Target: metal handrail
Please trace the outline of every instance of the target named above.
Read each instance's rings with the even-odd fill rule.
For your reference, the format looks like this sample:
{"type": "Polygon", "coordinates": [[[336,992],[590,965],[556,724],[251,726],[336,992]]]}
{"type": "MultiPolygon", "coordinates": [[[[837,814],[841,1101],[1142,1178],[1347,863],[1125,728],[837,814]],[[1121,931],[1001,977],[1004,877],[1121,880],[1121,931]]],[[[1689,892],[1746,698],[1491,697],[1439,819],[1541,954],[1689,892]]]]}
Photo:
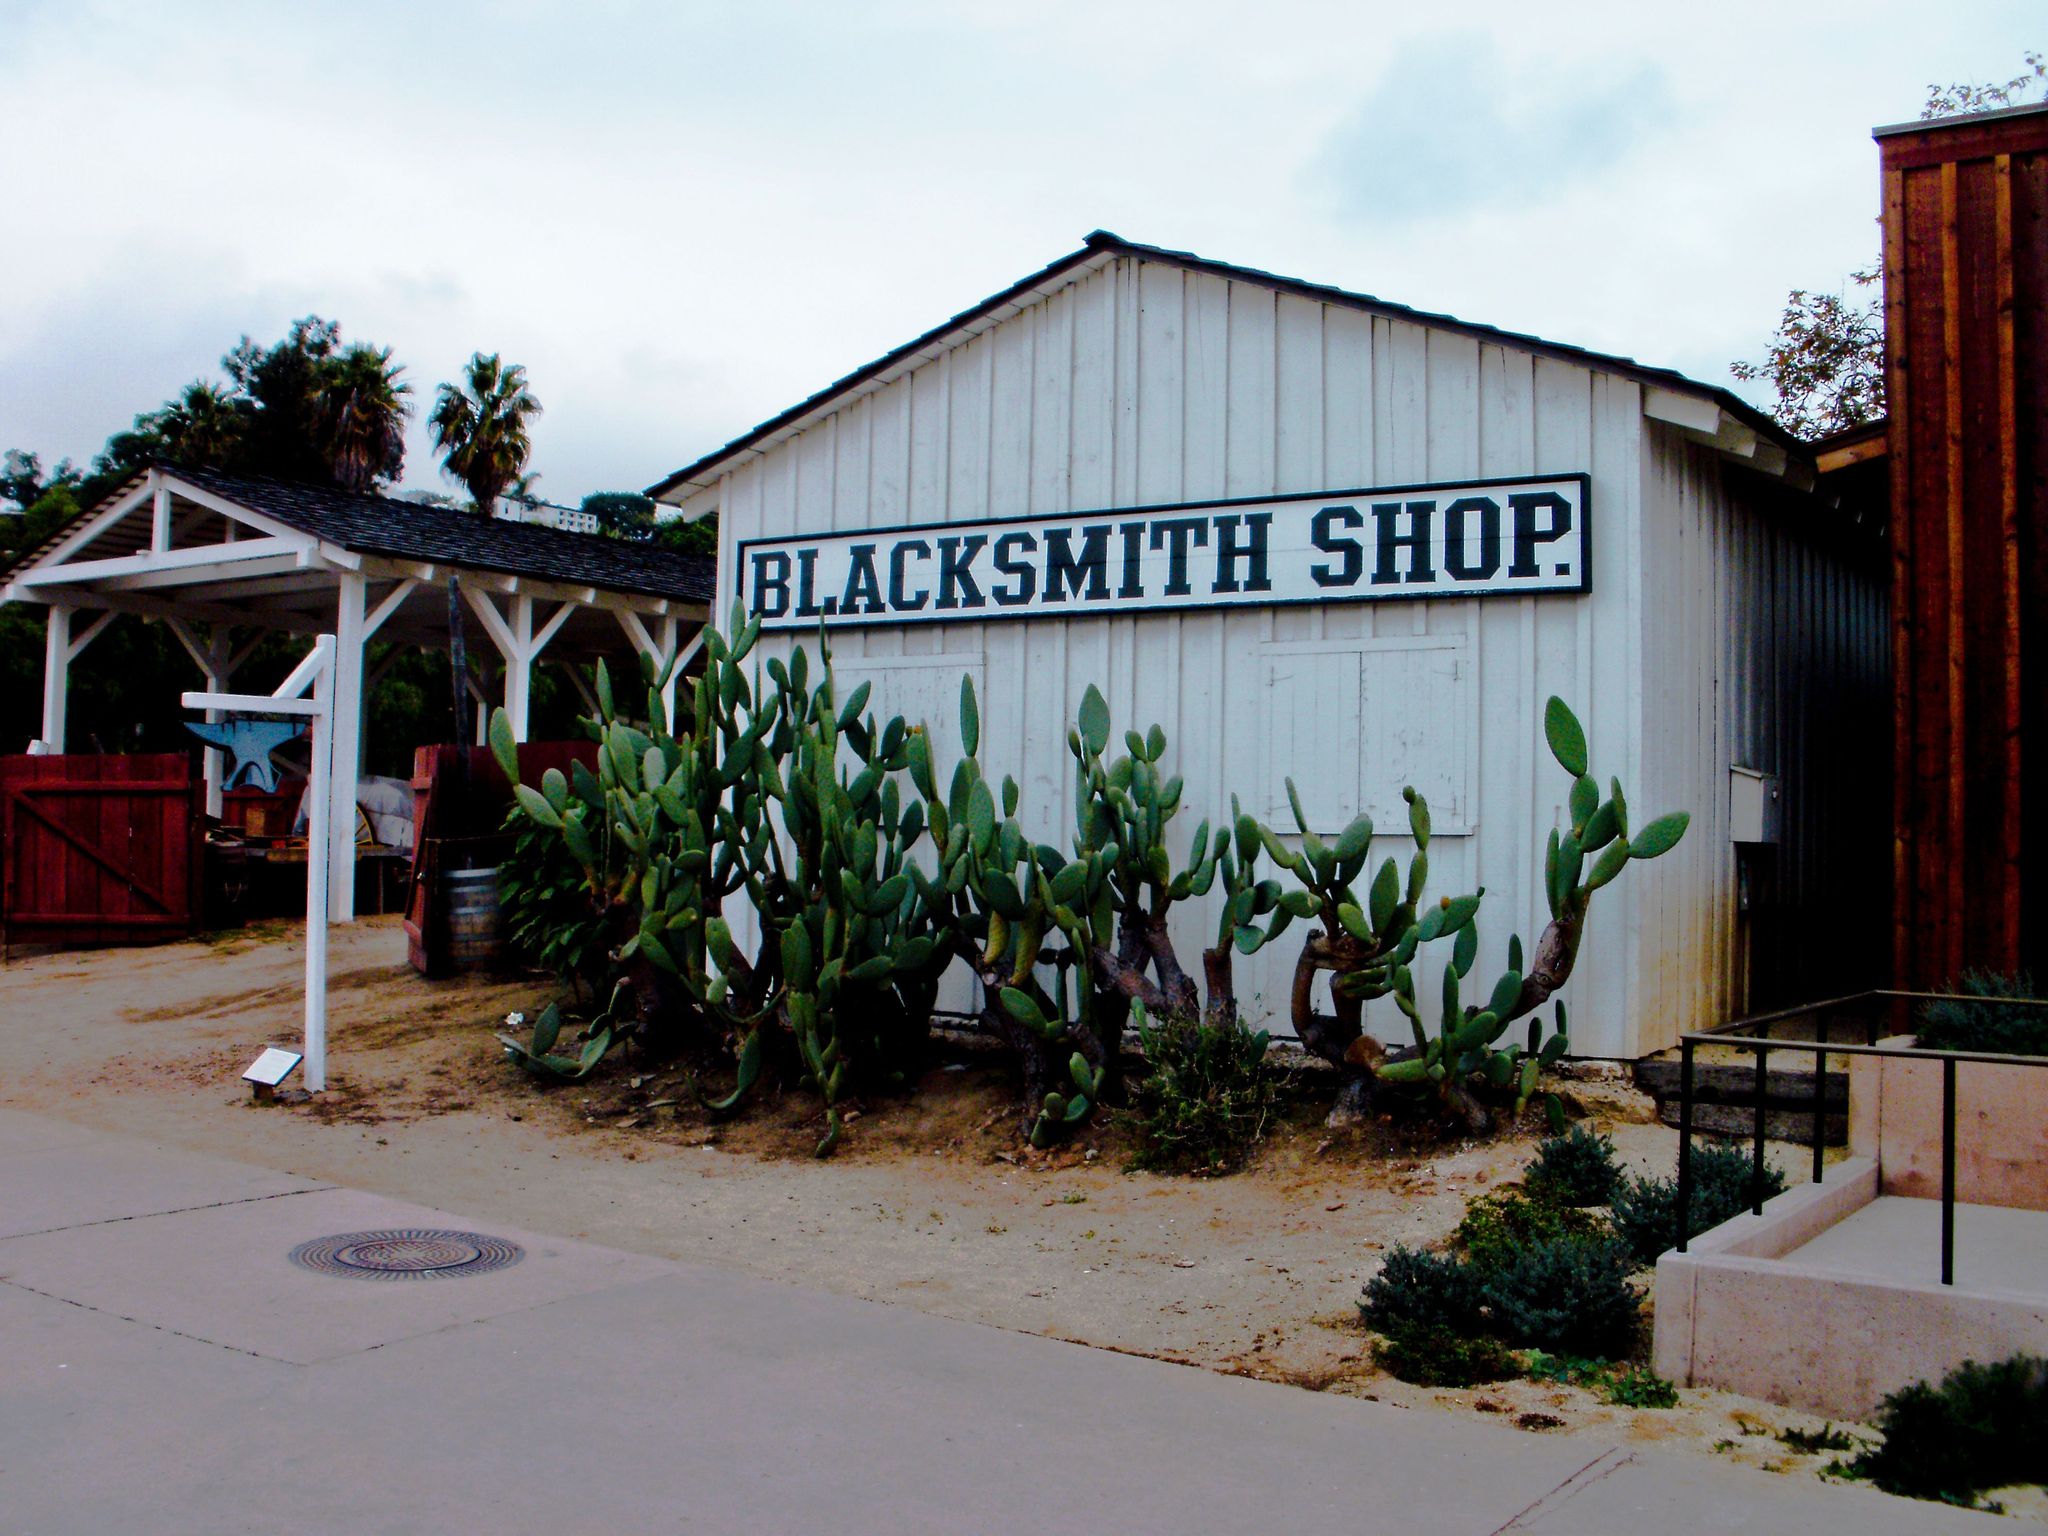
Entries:
{"type": "Polygon", "coordinates": [[[1987,998],[1970,994],[1909,992],[1893,989],[1871,990],[1732,1021],[1715,1029],[1682,1034],[1679,1115],[1680,1148],[1676,1192],[1676,1252],[1686,1253],[1691,1228],[1691,1152],[1695,1051],[1700,1045],[1723,1046],[1751,1051],[1755,1058],[1755,1116],[1752,1136],[1751,1209],[1761,1216],[1764,1200],[1767,1064],[1770,1051],[1783,1049],[1815,1053],[1811,1182],[1822,1182],[1824,1170],[1826,1059],[1829,1054],[1942,1062],[1941,1284],[1953,1285],[1957,1064],[1962,1062],[2048,1068],[2048,1056],[1878,1046],[1878,1021],[1866,1021],[1866,1044],[1832,1043],[1828,1037],[1830,1012],[1879,1000],[1914,1004],[1947,1001],[2048,1008],[2048,999],[1987,998]],[[1744,1032],[1811,1017],[1817,1037],[1812,1041],[1779,1039],[1744,1032]]]}

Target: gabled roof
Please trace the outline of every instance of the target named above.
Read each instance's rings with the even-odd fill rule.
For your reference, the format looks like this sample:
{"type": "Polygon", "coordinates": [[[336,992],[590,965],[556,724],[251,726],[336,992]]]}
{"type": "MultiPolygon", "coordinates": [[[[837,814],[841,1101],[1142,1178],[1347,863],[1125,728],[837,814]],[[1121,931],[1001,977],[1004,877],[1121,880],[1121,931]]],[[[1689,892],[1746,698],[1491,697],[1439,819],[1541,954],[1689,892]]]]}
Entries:
{"type": "MultiPolygon", "coordinates": [[[[352,553],[418,561],[690,602],[710,602],[716,595],[713,559],[530,523],[493,518],[376,495],[166,464],[158,467],[169,481],[189,485],[352,553]]],[[[14,562],[15,567],[29,566],[77,530],[72,522],[14,562]]],[[[109,506],[133,489],[133,482],[101,505],[109,506]]]]}
{"type": "Polygon", "coordinates": [[[1083,246],[833,383],[648,488],[651,498],[675,500],[680,492],[708,487],[717,468],[747,451],[761,451],[797,431],[839,399],[926,361],[1121,257],[1133,257],[1186,270],[1267,287],[1278,292],[1504,344],[1539,355],[1575,363],[1709,401],[1764,438],[1791,452],[1803,446],[1765,413],[1727,389],[1631,359],[1416,309],[1363,294],[1128,240],[1099,229],[1086,237],[1083,246]]]}

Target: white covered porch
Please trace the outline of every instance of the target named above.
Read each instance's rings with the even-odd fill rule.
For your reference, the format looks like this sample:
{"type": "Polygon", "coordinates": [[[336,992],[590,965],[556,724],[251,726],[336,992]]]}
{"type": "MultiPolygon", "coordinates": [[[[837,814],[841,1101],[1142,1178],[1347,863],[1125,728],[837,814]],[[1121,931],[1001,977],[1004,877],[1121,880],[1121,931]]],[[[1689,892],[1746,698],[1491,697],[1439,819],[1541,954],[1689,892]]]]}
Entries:
{"type": "MultiPolygon", "coordinates": [[[[582,666],[630,650],[670,669],[664,704],[673,709],[677,681],[701,639],[712,589],[711,561],[637,545],[369,496],[193,470],[154,469],[0,575],[0,600],[42,604],[48,615],[41,732],[33,751],[64,752],[69,674],[114,617],[127,613],[164,623],[194,661],[208,693],[223,693],[262,640],[275,633],[335,636],[333,764],[327,813],[334,856],[328,891],[332,920],[353,918],[355,821],[367,692],[383,674],[366,666],[371,640],[400,642],[383,657],[385,667],[407,647],[448,650],[458,628],[480,632],[500,664],[496,680],[463,669],[479,742],[490,705],[503,703],[517,739],[527,739],[536,668],[553,664],[595,708],[582,666]]],[[[204,758],[206,813],[222,813],[222,753],[209,747],[204,758]]]]}

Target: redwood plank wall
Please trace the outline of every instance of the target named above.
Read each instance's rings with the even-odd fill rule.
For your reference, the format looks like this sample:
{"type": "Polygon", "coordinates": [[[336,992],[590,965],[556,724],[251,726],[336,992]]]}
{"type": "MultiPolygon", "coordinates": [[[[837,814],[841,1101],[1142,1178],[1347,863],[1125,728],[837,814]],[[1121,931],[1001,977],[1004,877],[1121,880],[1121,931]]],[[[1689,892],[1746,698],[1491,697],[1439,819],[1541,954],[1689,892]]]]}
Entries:
{"type": "Polygon", "coordinates": [[[1880,131],[1891,472],[1895,699],[1893,972],[1899,986],[1945,988],[1966,968],[2047,971],[2048,877],[2042,855],[2048,852],[2048,402],[2048,110],[2024,110],[1880,131]]]}

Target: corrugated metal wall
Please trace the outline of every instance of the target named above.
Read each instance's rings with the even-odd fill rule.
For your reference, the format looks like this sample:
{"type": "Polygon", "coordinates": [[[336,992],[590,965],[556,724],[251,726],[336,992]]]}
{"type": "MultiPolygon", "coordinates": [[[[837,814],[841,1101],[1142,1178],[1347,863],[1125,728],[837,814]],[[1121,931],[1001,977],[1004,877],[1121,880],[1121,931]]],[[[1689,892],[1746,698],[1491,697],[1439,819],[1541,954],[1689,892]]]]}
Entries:
{"type": "Polygon", "coordinates": [[[1644,560],[1649,603],[1642,650],[1646,733],[1638,813],[1682,804],[1695,818],[1686,840],[1659,863],[1672,867],[1643,891],[1640,963],[1651,1011],[1639,1021],[1638,1048],[1657,1049],[1697,1023],[1883,983],[1887,891],[1889,635],[1883,550],[1871,541],[1860,547],[1817,501],[1736,469],[1671,429],[1651,422],[1645,476],[1644,560]],[[1738,854],[1729,833],[1728,769],[1735,764],[1778,776],[1783,837],[1774,847],[1749,849],[1748,909],[1738,910],[1738,854]]]}
{"type": "MultiPolygon", "coordinates": [[[[942,708],[962,666],[981,659],[985,768],[1019,779],[1027,822],[1064,845],[1073,807],[1065,729],[1087,684],[1102,686],[1119,726],[1162,724],[1188,788],[1184,840],[1201,816],[1224,817],[1234,790],[1255,813],[1273,809],[1272,758],[1317,784],[1330,816],[1385,797],[1385,786],[1331,780],[1330,747],[1279,677],[1315,667],[1305,658],[1357,656],[1362,727],[1376,759],[1463,789],[1462,835],[1440,834],[1431,847],[1436,891],[1487,887],[1481,968],[1500,965],[1512,928],[1531,941],[1541,922],[1540,851],[1569,785],[1540,745],[1541,699],[1559,692],[1587,723],[1596,773],[1620,775],[1641,811],[1725,804],[1725,759],[1685,788],[1675,759],[1661,799],[1642,788],[1652,681],[1635,665],[1646,623],[1643,522],[1645,425],[1636,383],[1503,346],[1155,262],[1123,257],[736,467],[719,490],[727,593],[733,541],[749,536],[1475,477],[1591,471],[1594,578],[1590,596],[1361,604],[1173,616],[864,629],[834,639],[849,676],[874,657],[878,702],[942,708]],[[1428,692],[1404,687],[1391,647],[1418,647],[1439,680],[1428,692]]],[[[1634,871],[1597,906],[1570,999],[1577,1048],[1590,1055],[1633,1054],[1641,1020],[1656,1037],[1718,993],[1683,971],[1721,952],[1689,932],[1704,925],[1696,882],[1726,871],[1667,862],[1634,871]]],[[[1240,964],[1239,992],[1253,1016],[1284,1013],[1293,944],[1240,964]]],[[[1203,905],[1178,934],[1189,964],[1215,914],[1203,905]]],[[[1406,836],[1381,838],[1373,856],[1403,852],[1406,836]]],[[[1402,1034],[1390,1004],[1375,1026],[1402,1034]]]]}

